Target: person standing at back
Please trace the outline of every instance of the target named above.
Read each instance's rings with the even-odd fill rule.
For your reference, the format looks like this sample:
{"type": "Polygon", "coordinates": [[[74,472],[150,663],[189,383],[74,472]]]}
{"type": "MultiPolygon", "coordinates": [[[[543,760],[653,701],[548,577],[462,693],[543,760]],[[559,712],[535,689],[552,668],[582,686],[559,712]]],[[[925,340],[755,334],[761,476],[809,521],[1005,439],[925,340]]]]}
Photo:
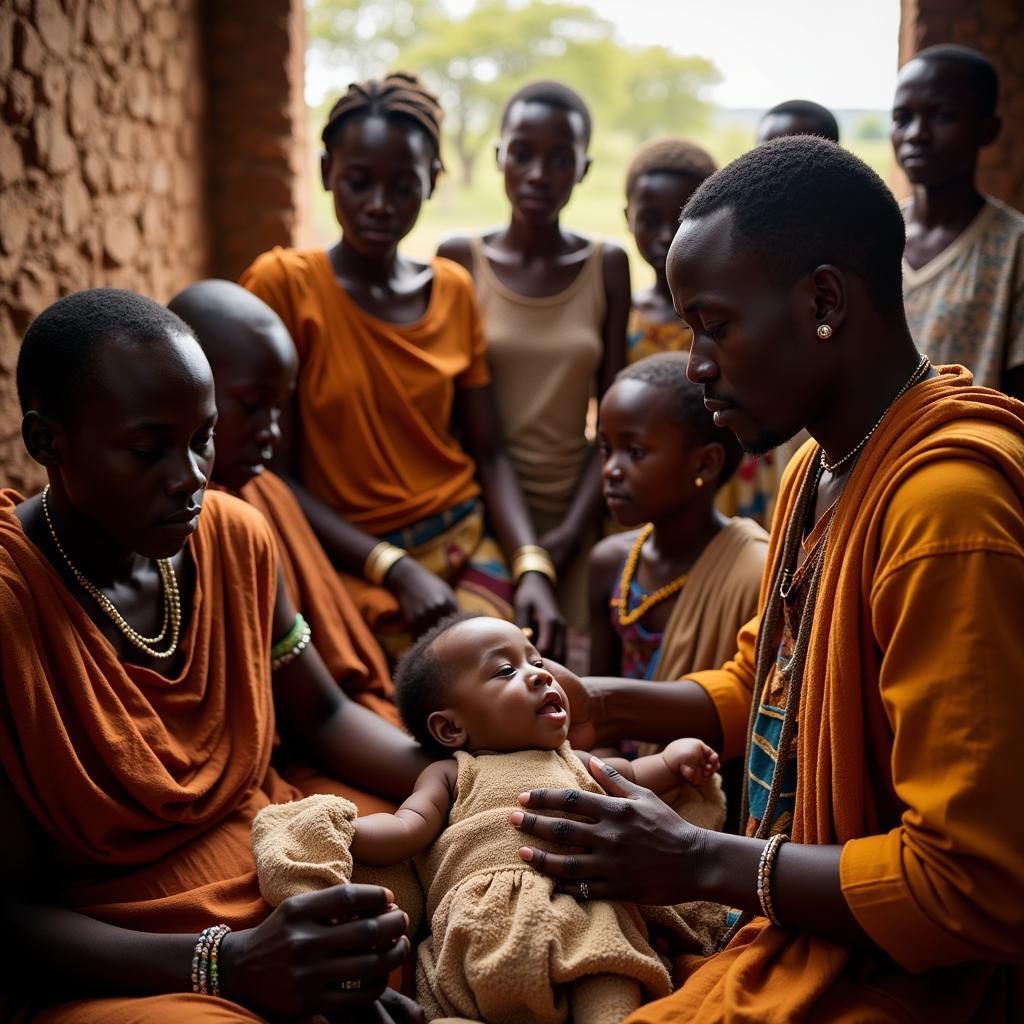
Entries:
{"type": "Polygon", "coordinates": [[[813,101],[798,99],[780,103],[771,108],[762,117],[758,125],[757,142],[761,144],[778,138],[802,135],[812,135],[821,137],[838,144],[839,140],[839,126],[835,115],[827,108],[813,101]]]}
{"type": "MultiPolygon", "coordinates": [[[[637,151],[626,172],[626,219],[639,253],[655,272],[655,283],[648,289],[633,294],[627,336],[627,362],[630,366],[649,356],[663,352],[689,352],[693,336],[691,329],[675,312],[667,281],[666,267],[668,251],[676,232],[683,207],[702,182],[718,169],[711,155],[692,141],[679,137],[668,136],[651,141],[637,151]]],[[[778,483],[774,451],[758,455],[744,455],[737,469],[716,493],[719,512],[728,517],[739,515],[753,519],[766,528],[770,525],[778,483]]]]}
{"type": "Polygon", "coordinates": [[[971,370],[976,384],[996,388],[1015,397],[1024,397],[1024,214],[979,191],[975,177],[980,151],[997,139],[1001,125],[996,113],[999,76],[984,54],[961,46],[939,45],[920,51],[900,72],[893,106],[891,138],[896,159],[913,187],[911,198],[903,207],[908,236],[903,266],[905,308],[910,332],[922,350],[936,363],[961,363],[971,370]]]}
{"type": "Polygon", "coordinates": [[[333,107],[323,131],[322,178],[332,196],[343,237],[330,250],[275,249],[258,257],[239,282],[266,302],[284,321],[300,355],[295,407],[282,418],[278,462],[329,557],[342,572],[359,608],[392,659],[432,623],[459,608],[515,619],[536,629],[538,644],[548,656],[560,657],[563,625],[549,581],[554,568],[535,548],[536,538],[514,472],[505,455],[491,395],[482,326],[468,274],[444,258],[422,263],[401,255],[397,247],[414,226],[440,172],[440,106],[414,75],[396,71],[382,80],[354,83],[333,107]]]}
{"type": "Polygon", "coordinates": [[[496,156],[512,211],[509,225],[474,236],[456,236],[444,241],[437,252],[471,270],[484,321],[488,355],[506,448],[516,470],[540,544],[549,553],[560,578],[558,596],[569,623],[581,629],[586,623],[586,558],[597,536],[602,511],[600,455],[584,436],[590,398],[603,395],[625,362],[625,334],[631,296],[626,253],[614,243],[597,241],[561,226],[561,213],[590,168],[591,115],[582,97],[563,84],[543,81],[526,85],[512,96],[503,110],[496,156]]]}

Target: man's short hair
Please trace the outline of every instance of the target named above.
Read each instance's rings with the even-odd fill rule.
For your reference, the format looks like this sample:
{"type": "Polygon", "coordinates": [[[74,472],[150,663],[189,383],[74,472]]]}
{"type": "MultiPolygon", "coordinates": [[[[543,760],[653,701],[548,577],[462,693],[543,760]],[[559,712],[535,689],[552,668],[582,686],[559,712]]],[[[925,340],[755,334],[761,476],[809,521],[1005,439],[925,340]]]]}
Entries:
{"type": "Polygon", "coordinates": [[[863,278],[880,308],[892,314],[902,310],[902,259],[905,242],[905,224],[896,200],[882,179],[859,158],[830,142],[810,135],[778,138],[750,150],[703,183],[684,207],[681,220],[703,218],[725,208],[733,211],[736,245],[756,254],[779,280],[790,283],[821,265],[829,263],[863,278]]]}

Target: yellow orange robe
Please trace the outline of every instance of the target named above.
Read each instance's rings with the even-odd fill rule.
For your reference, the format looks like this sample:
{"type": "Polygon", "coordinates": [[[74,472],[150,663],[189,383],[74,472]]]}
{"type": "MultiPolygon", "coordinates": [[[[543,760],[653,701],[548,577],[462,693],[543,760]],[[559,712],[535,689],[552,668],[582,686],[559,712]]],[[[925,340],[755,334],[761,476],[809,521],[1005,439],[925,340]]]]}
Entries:
{"type": "MultiPolygon", "coordinates": [[[[894,406],[854,468],[833,520],[804,674],[798,719],[796,804],[792,836],[797,843],[842,844],[841,885],[850,910],[879,949],[864,951],[754,919],[721,954],[678,963],[678,992],[631,1015],[629,1024],[822,1021],[1002,1021],[1010,1018],[1011,964],[1024,958],[1024,820],[1019,753],[1024,726],[1024,653],[1019,606],[1024,591],[1024,405],[974,385],[963,367],[943,367],[940,376],[916,386],[894,406]]],[[[722,724],[726,757],[743,753],[754,677],[756,618],[740,632],[738,653],[723,669],[694,675],[714,701],[722,724]]],[[[787,471],[774,524],[761,608],[781,549],[781,539],[804,473],[817,455],[814,444],[805,446],[787,471]]]]}
{"type": "Polygon", "coordinates": [[[483,330],[468,271],[447,259],[432,260],[434,276],[428,307],[422,318],[406,325],[381,320],[362,309],[337,281],[326,251],[275,248],[257,259],[239,281],[281,315],[293,338],[301,361],[297,383],[300,475],[307,488],[358,527],[376,536],[403,528],[479,495],[474,463],[453,434],[452,415],[456,388],[480,388],[489,382],[483,330]]]}

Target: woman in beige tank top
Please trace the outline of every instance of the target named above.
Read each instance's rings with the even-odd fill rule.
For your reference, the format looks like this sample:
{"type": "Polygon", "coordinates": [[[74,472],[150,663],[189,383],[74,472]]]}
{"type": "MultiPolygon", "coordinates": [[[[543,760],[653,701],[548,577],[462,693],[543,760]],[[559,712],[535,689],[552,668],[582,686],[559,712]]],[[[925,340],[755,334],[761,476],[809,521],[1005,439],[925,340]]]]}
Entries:
{"type": "Polygon", "coordinates": [[[625,252],[614,243],[594,241],[560,227],[559,215],[589,167],[590,113],[579,95],[558,83],[538,82],[517,91],[503,110],[497,156],[511,207],[510,225],[476,237],[460,236],[444,241],[438,253],[464,265],[472,273],[484,321],[492,378],[506,449],[517,472],[541,545],[548,549],[559,575],[558,599],[571,626],[586,629],[586,558],[597,536],[603,510],[599,456],[585,434],[589,400],[602,395],[625,363],[625,333],[631,293],[625,252]]]}

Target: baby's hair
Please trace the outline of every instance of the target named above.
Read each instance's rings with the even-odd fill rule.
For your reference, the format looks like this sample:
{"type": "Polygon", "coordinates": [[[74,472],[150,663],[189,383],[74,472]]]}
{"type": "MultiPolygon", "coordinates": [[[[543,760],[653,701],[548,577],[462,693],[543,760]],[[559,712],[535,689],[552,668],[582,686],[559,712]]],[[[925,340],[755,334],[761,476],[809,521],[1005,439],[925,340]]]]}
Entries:
{"type": "Polygon", "coordinates": [[[190,327],[174,313],[152,300],[126,290],[98,288],[69,294],[50,305],[33,320],[23,338],[16,367],[16,386],[23,415],[32,409],[71,423],[82,389],[91,381],[94,358],[104,343],[115,340],[128,340],[139,345],[163,341],[177,335],[194,336],[190,327]]]}
{"type": "Polygon", "coordinates": [[[759,145],[724,167],[700,186],[684,207],[682,219],[702,219],[724,209],[732,211],[733,248],[737,254],[753,254],[776,283],[787,287],[822,264],[831,264],[858,275],[867,284],[877,308],[903,318],[902,259],[905,242],[904,219],[892,191],[870,167],[845,149],[815,136],[782,137],[759,145]]]}
{"type": "Polygon", "coordinates": [[[578,93],[565,84],[555,81],[537,81],[526,85],[517,90],[506,103],[501,113],[500,130],[504,133],[512,108],[518,103],[538,103],[579,114],[583,123],[583,141],[585,147],[589,145],[592,131],[592,116],[586,103],[578,93]]]}
{"type": "Polygon", "coordinates": [[[640,148],[631,161],[626,174],[625,191],[627,199],[631,196],[639,178],[645,175],[663,173],[689,177],[699,184],[716,172],[717,166],[710,154],[700,146],[684,138],[668,136],[651,140],[640,148]]]}
{"type": "Polygon", "coordinates": [[[913,56],[910,60],[940,60],[952,62],[966,69],[971,87],[974,93],[982,116],[990,116],[995,113],[998,100],[999,86],[999,78],[996,69],[990,60],[981,52],[971,48],[953,44],[939,44],[924,49],[913,56]]]}
{"type": "Polygon", "coordinates": [[[725,448],[724,462],[715,486],[720,488],[732,477],[742,457],[742,448],[733,431],[715,426],[712,413],[704,407],[703,388],[689,380],[687,373],[689,357],[685,352],[663,352],[644,358],[620,371],[616,377],[617,381],[634,380],[671,393],[672,397],[670,408],[673,421],[687,430],[702,444],[719,443],[725,448]]]}
{"type": "Polygon", "coordinates": [[[436,640],[458,624],[482,616],[473,613],[457,612],[444,617],[418,637],[416,641],[399,659],[393,678],[395,703],[405,727],[426,750],[447,755],[452,752],[435,741],[426,724],[430,714],[445,707],[452,678],[449,668],[432,649],[436,640]]]}
{"type": "Polygon", "coordinates": [[[798,99],[781,102],[769,110],[761,117],[762,121],[773,115],[791,115],[808,119],[814,123],[817,129],[816,134],[835,143],[839,143],[839,127],[835,115],[827,108],[813,101],[798,99]]]}
{"type": "Polygon", "coordinates": [[[393,71],[383,79],[350,84],[347,91],[333,105],[321,135],[324,148],[329,151],[345,119],[359,115],[377,115],[405,119],[425,132],[434,147],[435,154],[440,159],[440,130],[443,119],[443,112],[436,95],[424,86],[416,75],[403,71],[393,71]]]}

